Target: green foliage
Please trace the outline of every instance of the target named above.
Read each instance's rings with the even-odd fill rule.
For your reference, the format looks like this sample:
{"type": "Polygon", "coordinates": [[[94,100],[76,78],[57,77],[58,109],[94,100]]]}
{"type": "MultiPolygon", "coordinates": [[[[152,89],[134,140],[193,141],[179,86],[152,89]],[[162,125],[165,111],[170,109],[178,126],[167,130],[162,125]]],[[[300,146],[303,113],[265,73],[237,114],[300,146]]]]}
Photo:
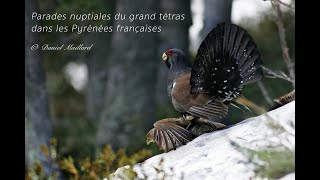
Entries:
{"type": "Polygon", "coordinates": [[[253,158],[255,155],[260,160],[264,162],[264,164],[262,165],[258,165],[255,171],[257,176],[259,176],[263,178],[276,179],[295,171],[295,152],[294,152],[287,150],[267,149],[268,150],[252,151],[248,154],[253,158]]]}
{"type": "MultiPolygon", "coordinates": [[[[36,160],[32,167],[29,167],[26,171],[25,179],[28,180],[46,180],[50,179],[54,180],[57,179],[58,175],[59,175],[58,172],[53,172],[50,174],[49,175],[44,173],[44,168],[39,160],[37,162],[36,160]]],[[[57,140],[55,139],[51,139],[49,148],[45,145],[44,144],[40,146],[40,150],[41,150],[43,156],[46,158],[47,162],[54,162],[57,158],[57,140]]]]}
{"type": "Polygon", "coordinates": [[[72,177],[76,179],[78,177],[81,179],[102,179],[108,176],[120,167],[127,165],[133,165],[151,156],[151,151],[143,149],[135,153],[130,156],[127,155],[124,149],[120,149],[116,152],[114,152],[110,145],[106,145],[101,151],[98,155],[96,159],[91,160],[87,158],[83,160],[79,160],[77,165],[73,162],[72,158],[64,158],[60,161],[61,169],[65,171],[72,177]]]}
{"type": "MultiPolygon", "coordinates": [[[[273,179],[277,179],[282,177],[292,172],[295,172],[295,150],[290,149],[280,143],[280,144],[265,147],[257,150],[244,147],[242,147],[234,142],[230,143],[240,152],[244,154],[248,159],[248,163],[251,163],[255,165],[255,176],[263,178],[273,179]]],[[[270,121],[267,122],[266,127],[272,130],[272,134],[276,139],[281,134],[287,134],[287,136],[294,135],[290,133],[282,126],[276,121],[269,119],[270,121]]],[[[291,128],[295,128],[291,122],[291,128]]],[[[282,142],[280,138],[278,138],[279,142],[282,142]]],[[[288,137],[285,137],[288,143],[288,137]]]]}
{"type": "Polygon", "coordinates": [[[59,150],[60,154],[67,155],[71,155],[75,158],[93,157],[96,149],[95,139],[96,133],[96,124],[92,121],[88,121],[85,119],[62,119],[58,121],[54,121],[53,125],[54,133],[59,141],[59,150]]]}
{"type": "Polygon", "coordinates": [[[27,172],[25,176],[25,180],[46,180],[50,179],[50,180],[52,179],[53,180],[57,179],[58,175],[59,174],[57,172],[52,173],[54,174],[48,175],[44,174],[43,166],[41,165],[40,161],[36,161],[33,166],[33,167],[28,169],[27,172]]]}
{"type": "Polygon", "coordinates": [[[255,165],[255,176],[263,178],[273,179],[277,179],[282,177],[290,173],[295,171],[295,151],[289,150],[288,148],[280,147],[271,147],[263,149],[255,150],[239,146],[238,144],[234,143],[232,143],[233,147],[234,145],[238,151],[242,153],[248,157],[248,163],[251,163],[255,165]]]}
{"type": "MultiPolygon", "coordinates": [[[[43,154],[49,161],[49,155],[52,160],[58,162],[59,168],[65,173],[64,175],[70,179],[78,180],[79,179],[95,179],[102,179],[108,176],[120,167],[127,165],[131,166],[144,160],[148,158],[152,155],[150,150],[143,149],[134,153],[129,156],[123,148],[115,152],[110,145],[104,146],[95,158],[91,158],[75,159],[71,156],[62,156],[56,154],[56,148],[57,144],[56,140],[52,140],[52,146],[49,148],[43,145],[41,148],[43,154]]],[[[52,176],[44,174],[42,165],[38,160],[33,166],[27,169],[26,176],[26,180],[45,179],[56,179],[58,175],[58,172],[53,172],[52,176]]],[[[131,176],[135,175],[133,171],[128,170],[127,174],[131,176]]]]}

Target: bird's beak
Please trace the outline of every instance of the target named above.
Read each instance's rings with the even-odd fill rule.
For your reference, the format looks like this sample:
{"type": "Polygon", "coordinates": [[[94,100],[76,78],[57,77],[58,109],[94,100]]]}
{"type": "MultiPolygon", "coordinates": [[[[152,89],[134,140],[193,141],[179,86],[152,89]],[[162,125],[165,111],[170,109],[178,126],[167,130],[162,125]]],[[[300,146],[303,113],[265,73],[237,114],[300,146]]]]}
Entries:
{"type": "Polygon", "coordinates": [[[167,60],[167,56],[166,53],[163,53],[162,58],[165,62],[167,60]]]}

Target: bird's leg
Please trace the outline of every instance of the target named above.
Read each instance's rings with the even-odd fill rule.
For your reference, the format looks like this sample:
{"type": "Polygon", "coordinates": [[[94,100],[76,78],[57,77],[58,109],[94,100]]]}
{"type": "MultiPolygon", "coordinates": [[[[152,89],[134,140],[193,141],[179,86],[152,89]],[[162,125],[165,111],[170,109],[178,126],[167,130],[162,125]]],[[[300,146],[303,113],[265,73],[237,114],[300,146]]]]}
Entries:
{"type": "Polygon", "coordinates": [[[194,116],[187,114],[189,113],[183,112],[185,113],[181,113],[181,116],[183,119],[184,120],[190,123],[188,125],[186,128],[187,130],[192,123],[190,122],[196,119],[198,119],[198,117],[194,117],[194,116]]]}
{"type": "Polygon", "coordinates": [[[182,113],[182,116],[184,120],[190,121],[194,119],[195,117],[186,113],[182,113]]]}
{"type": "Polygon", "coordinates": [[[195,117],[190,115],[187,115],[185,119],[189,121],[193,120],[195,117]]]}
{"type": "MultiPolygon", "coordinates": [[[[190,129],[189,128],[192,123],[193,122],[198,120],[199,118],[200,117],[195,117],[191,116],[192,118],[193,119],[189,120],[190,122],[186,128],[186,129],[190,129]]],[[[190,117],[190,116],[189,115],[189,117],[190,117]]]]}
{"type": "Polygon", "coordinates": [[[209,121],[211,120],[200,118],[196,118],[198,119],[193,120],[187,127],[186,129],[190,131],[193,135],[198,136],[202,135],[202,134],[210,132],[217,130],[226,128],[226,125],[217,122],[209,121]]]}

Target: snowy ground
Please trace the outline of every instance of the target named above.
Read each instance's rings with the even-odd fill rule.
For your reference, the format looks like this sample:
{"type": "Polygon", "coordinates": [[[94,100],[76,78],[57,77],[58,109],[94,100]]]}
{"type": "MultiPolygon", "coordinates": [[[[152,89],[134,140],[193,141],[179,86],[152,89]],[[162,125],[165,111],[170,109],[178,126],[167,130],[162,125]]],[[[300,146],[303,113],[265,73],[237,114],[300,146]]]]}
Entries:
{"type": "MultiPolygon", "coordinates": [[[[162,168],[166,175],[166,179],[174,179],[195,180],[199,179],[204,180],[240,180],[259,179],[254,176],[254,165],[248,162],[248,158],[236,149],[230,142],[234,142],[242,147],[246,147],[252,149],[260,149],[272,144],[281,144],[291,149],[295,149],[295,101],[261,116],[248,119],[239,123],[232,127],[224,130],[205,134],[195,139],[186,145],[181,147],[174,151],[160,154],[151,158],[140,164],[135,165],[133,169],[137,172],[139,178],[143,178],[145,173],[148,177],[147,179],[162,179],[164,173],[157,173],[155,167],[159,167],[160,160],[163,159],[162,168]],[[285,132],[277,134],[269,127],[270,123],[278,124],[284,128],[285,132]]],[[[126,179],[123,177],[119,178],[123,169],[119,168],[111,177],[111,179],[126,179]]],[[[295,179],[295,174],[292,173],[282,178],[284,180],[290,180],[295,179]]]]}

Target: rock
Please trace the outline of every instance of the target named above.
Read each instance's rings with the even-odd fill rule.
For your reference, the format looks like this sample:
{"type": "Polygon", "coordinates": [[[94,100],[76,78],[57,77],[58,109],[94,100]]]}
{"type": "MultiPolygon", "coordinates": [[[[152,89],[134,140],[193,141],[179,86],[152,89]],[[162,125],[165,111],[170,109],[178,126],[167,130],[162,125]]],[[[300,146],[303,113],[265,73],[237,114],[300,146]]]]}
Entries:
{"type": "MultiPolygon", "coordinates": [[[[181,147],[176,150],[154,156],[141,163],[134,166],[133,169],[137,174],[139,179],[147,176],[147,179],[162,179],[164,175],[167,179],[175,179],[194,180],[198,179],[205,180],[238,180],[263,179],[255,176],[255,165],[252,163],[248,163],[248,156],[238,150],[234,144],[243,147],[255,150],[263,149],[270,145],[279,145],[287,147],[288,150],[294,151],[295,145],[295,101],[262,115],[245,120],[227,129],[201,135],[186,145],[181,147]],[[270,125],[274,127],[282,127],[274,129],[270,125]],[[156,168],[161,169],[156,171],[156,168]]],[[[124,174],[121,174],[124,168],[128,169],[130,167],[126,166],[118,169],[109,179],[123,179],[124,174]]],[[[286,180],[295,179],[295,174],[293,172],[288,175],[279,179],[286,180]]]]}

